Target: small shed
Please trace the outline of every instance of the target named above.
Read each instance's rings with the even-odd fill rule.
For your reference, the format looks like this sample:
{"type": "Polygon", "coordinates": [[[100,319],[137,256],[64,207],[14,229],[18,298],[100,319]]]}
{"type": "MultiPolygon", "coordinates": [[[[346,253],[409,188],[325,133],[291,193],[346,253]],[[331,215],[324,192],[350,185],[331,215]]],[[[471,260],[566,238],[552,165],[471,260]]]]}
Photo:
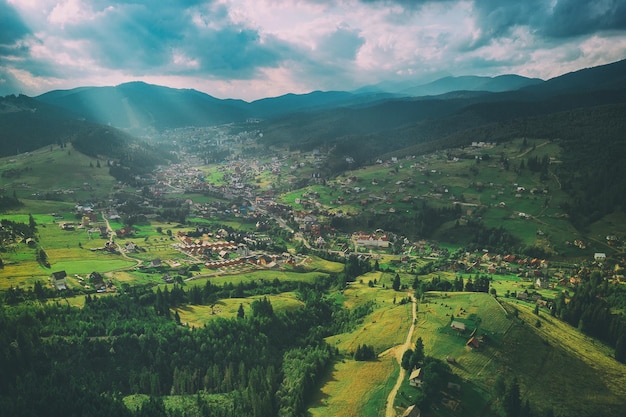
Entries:
{"type": "Polygon", "coordinates": [[[466,344],[468,346],[475,349],[480,347],[480,341],[479,339],[475,337],[471,337],[466,344]]]}
{"type": "Polygon", "coordinates": [[[421,387],[423,383],[423,375],[422,368],[418,368],[411,373],[409,377],[409,381],[410,385],[418,388],[422,388],[421,387]]]}
{"type": "Polygon", "coordinates": [[[415,405],[410,405],[405,411],[402,415],[402,417],[419,417],[421,416],[421,412],[419,408],[415,405]]]}

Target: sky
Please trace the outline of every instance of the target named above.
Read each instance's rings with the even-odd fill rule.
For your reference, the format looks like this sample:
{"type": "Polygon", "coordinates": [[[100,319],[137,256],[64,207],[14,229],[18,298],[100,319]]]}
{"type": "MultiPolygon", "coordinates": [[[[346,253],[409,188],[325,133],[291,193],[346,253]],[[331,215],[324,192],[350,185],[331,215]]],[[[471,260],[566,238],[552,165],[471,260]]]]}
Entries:
{"type": "Polygon", "coordinates": [[[51,90],[90,86],[116,85],[135,80],[178,88],[192,88],[219,98],[236,98],[248,101],[290,93],[304,93],[316,90],[351,90],[380,83],[410,82],[415,86],[446,76],[515,74],[546,79],[583,68],[614,62],[626,58],[626,0],[215,0],[0,0],[0,96],[19,93],[35,96],[51,90]]]}

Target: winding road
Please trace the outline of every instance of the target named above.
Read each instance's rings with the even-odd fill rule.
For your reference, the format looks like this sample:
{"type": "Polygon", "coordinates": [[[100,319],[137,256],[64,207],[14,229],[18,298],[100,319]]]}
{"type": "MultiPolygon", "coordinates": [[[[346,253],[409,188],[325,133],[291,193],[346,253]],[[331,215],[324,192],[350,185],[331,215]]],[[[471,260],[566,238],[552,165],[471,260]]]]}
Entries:
{"type": "MultiPolygon", "coordinates": [[[[405,351],[413,347],[411,342],[415,326],[417,315],[416,298],[411,294],[412,308],[412,320],[411,325],[408,331],[406,339],[403,345],[399,345],[383,353],[391,352],[396,358],[396,359],[400,365],[402,357],[405,351]]],[[[385,417],[396,417],[396,411],[394,407],[395,398],[400,387],[405,377],[406,372],[404,368],[400,367],[400,371],[396,383],[388,395],[386,403],[386,410],[385,417]]]]}

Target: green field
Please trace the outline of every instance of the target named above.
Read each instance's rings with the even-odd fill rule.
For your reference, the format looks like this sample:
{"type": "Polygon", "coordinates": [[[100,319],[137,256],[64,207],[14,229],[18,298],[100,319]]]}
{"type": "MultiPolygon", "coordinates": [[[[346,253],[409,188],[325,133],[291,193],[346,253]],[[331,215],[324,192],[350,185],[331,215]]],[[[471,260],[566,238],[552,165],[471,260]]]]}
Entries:
{"type": "MultiPolygon", "coordinates": [[[[522,387],[522,396],[540,409],[562,410],[566,415],[589,416],[595,415],[618,416],[626,403],[626,365],[618,364],[611,356],[611,349],[583,335],[574,328],[543,313],[539,314],[543,325],[539,329],[534,325],[537,318],[532,312],[532,305],[528,303],[506,302],[502,305],[491,296],[484,293],[427,293],[423,303],[418,304],[418,318],[413,340],[422,337],[427,355],[441,359],[454,358],[456,363],[451,366],[457,382],[461,387],[461,393],[451,392],[452,406],[437,406],[432,415],[450,417],[462,412],[469,416],[496,415],[488,408],[494,406],[491,391],[496,376],[502,374],[510,378],[517,376],[522,387]],[[469,348],[466,343],[473,329],[484,341],[478,349],[469,348]],[[462,334],[450,328],[451,315],[468,327],[462,334]],[[579,405],[579,391],[584,393],[585,405],[579,405]],[[513,309],[519,310],[519,319],[513,318],[513,309]]],[[[310,409],[311,415],[354,415],[375,416],[384,415],[384,401],[396,378],[398,365],[393,355],[384,354],[376,361],[365,364],[346,358],[335,365],[323,383],[319,395],[313,402],[310,409]],[[370,384],[376,382],[378,391],[370,384]]],[[[328,338],[329,343],[348,356],[359,343],[374,345],[378,353],[387,348],[402,343],[410,322],[410,305],[398,306],[390,302],[395,292],[380,287],[370,288],[363,284],[353,283],[340,296],[346,306],[353,307],[367,301],[376,301],[376,309],[353,331],[328,338]]],[[[416,390],[405,381],[396,397],[396,410],[404,410],[415,397],[416,390]]]]}
{"type": "MultiPolygon", "coordinates": [[[[212,308],[209,306],[200,306],[188,305],[180,307],[176,309],[181,317],[181,322],[193,327],[201,327],[210,320],[218,318],[235,318],[240,305],[243,305],[246,316],[252,314],[250,306],[254,300],[264,297],[262,296],[244,298],[234,298],[222,299],[212,308]]],[[[296,298],[295,294],[290,292],[276,295],[268,295],[266,296],[270,301],[275,312],[281,312],[297,309],[303,306],[303,303],[296,298]]]]}
{"type": "Polygon", "coordinates": [[[314,398],[308,410],[311,416],[316,417],[330,416],[343,417],[361,416],[366,417],[384,417],[386,399],[388,392],[393,385],[399,371],[399,367],[396,362],[390,355],[375,361],[359,362],[349,359],[336,362],[324,379],[325,381],[319,392],[314,398]]]}
{"type": "Polygon", "coordinates": [[[0,163],[4,170],[13,169],[20,173],[13,176],[0,178],[0,188],[11,191],[15,190],[18,198],[31,198],[50,193],[64,201],[76,201],[97,198],[105,196],[116,181],[108,173],[108,169],[102,160],[101,167],[97,168],[97,160],[86,156],[74,150],[70,145],[63,149],[55,145],[31,152],[11,157],[0,158],[0,163]]]}

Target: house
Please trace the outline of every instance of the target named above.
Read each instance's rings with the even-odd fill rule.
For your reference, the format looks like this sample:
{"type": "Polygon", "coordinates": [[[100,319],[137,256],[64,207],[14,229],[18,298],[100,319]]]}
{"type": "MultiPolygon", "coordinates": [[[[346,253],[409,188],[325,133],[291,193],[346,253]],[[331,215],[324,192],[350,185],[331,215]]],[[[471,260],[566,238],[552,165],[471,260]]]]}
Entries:
{"type": "Polygon", "coordinates": [[[549,279],[545,277],[540,276],[540,277],[536,279],[535,284],[535,288],[541,289],[545,289],[549,287],[549,279]]]}
{"type": "Polygon", "coordinates": [[[457,321],[452,321],[451,325],[449,326],[454,330],[455,330],[459,332],[464,332],[466,329],[466,327],[464,323],[457,321]]]}
{"type": "Polygon", "coordinates": [[[162,265],[162,261],[158,258],[151,261],[149,266],[152,267],[160,267],[162,265]]]}
{"type": "Polygon", "coordinates": [[[249,256],[250,254],[249,248],[245,245],[243,244],[239,244],[237,247],[237,254],[240,256],[249,256]]]}
{"type": "Polygon", "coordinates": [[[266,266],[272,262],[273,261],[271,257],[267,255],[262,255],[258,257],[258,261],[257,262],[259,265],[266,266]]]}
{"type": "Polygon", "coordinates": [[[128,226],[123,227],[125,228],[120,229],[115,232],[117,237],[124,237],[132,235],[133,231],[132,227],[128,226]]]}
{"type": "Polygon", "coordinates": [[[421,412],[419,408],[415,405],[410,405],[405,411],[402,415],[402,417],[419,417],[421,416],[421,412]]]}
{"type": "Polygon", "coordinates": [[[53,286],[58,290],[63,290],[67,289],[67,285],[66,278],[67,276],[66,271],[62,270],[64,271],[59,271],[51,273],[51,278],[53,286]]]}
{"type": "Polygon", "coordinates": [[[71,231],[75,230],[75,226],[74,223],[68,222],[64,222],[59,224],[60,229],[68,231],[71,231]]]}
{"type": "Polygon", "coordinates": [[[126,243],[125,248],[126,252],[129,252],[133,253],[137,251],[137,247],[135,243],[131,241],[126,243]]]}
{"type": "Polygon", "coordinates": [[[480,341],[479,339],[475,337],[471,337],[466,344],[468,346],[472,348],[479,348],[480,346],[480,341]]]}
{"type": "Polygon", "coordinates": [[[597,261],[601,262],[606,260],[606,254],[604,253],[595,253],[594,256],[594,260],[597,261]]]}
{"type": "Polygon", "coordinates": [[[421,388],[421,387],[423,383],[423,375],[422,368],[419,368],[413,371],[412,371],[409,377],[409,381],[410,385],[414,387],[421,388]]]}
{"type": "Polygon", "coordinates": [[[360,233],[355,236],[357,246],[362,246],[373,247],[388,248],[390,243],[389,239],[386,235],[380,236],[371,235],[367,234],[360,233]]]}

